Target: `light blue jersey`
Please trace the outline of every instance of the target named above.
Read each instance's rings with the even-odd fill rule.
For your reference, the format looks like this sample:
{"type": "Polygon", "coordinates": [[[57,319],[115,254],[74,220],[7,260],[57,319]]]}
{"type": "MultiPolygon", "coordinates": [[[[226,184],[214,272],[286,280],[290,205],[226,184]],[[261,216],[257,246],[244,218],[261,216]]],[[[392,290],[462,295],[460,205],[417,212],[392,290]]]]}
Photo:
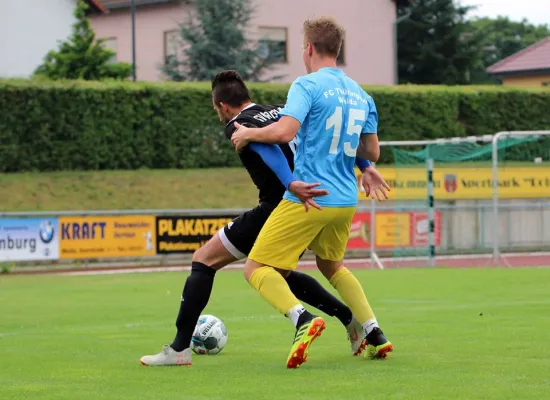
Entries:
{"type": "MultiPolygon", "coordinates": [[[[358,201],[357,180],[354,170],[355,158],[361,135],[377,133],[378,117],[373,99],[354,81],[338,68],[323,68],[316,72],[301,77],[294,81],[289,91],[286,106],[279,112],[280,116],[290,116],[302,123],[296,138],[296,148],[294,174],[296,179],[310,183],[321,182],[321,188],[329,190],[329,195],[316,198],[317,203],[325,207],[349,207],[356,206],[358,201]]],[[[283,197],[289,201],[300,202],[293,194],[287,191],[283,197]]]]}

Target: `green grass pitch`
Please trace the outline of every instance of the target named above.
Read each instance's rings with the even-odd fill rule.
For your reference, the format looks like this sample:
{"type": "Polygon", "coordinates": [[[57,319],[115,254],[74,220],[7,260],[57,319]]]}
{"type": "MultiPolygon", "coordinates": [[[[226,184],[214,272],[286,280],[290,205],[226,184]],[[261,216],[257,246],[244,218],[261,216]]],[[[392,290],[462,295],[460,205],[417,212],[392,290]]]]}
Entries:
{"type": "Polygon", "coordinates": [[[229,330],[228,346],[217,356],[194,356],[192,367],[157,368],[140,366],[141,355],[156,352],[174,337],[174,323],[185,273],[134,274],[93,276],[0,276],[0,399],[118,399],[407,399],[544,399],[550,391],[550,269],[427,269],[355,271],[365,288],[382,327],[394,344],[395,350],[386,361],[372,361],[350,356],[345,331],[336,319],[327,318],[327,329],[311,348],[307,363],[297,370],[285,370],[286,356],[293,338],[293,329],[288,320],[279,315],[254,292],[238,271],[220,272],[217,277],[211,301],[205,312],[221,317],[229,330]]]}

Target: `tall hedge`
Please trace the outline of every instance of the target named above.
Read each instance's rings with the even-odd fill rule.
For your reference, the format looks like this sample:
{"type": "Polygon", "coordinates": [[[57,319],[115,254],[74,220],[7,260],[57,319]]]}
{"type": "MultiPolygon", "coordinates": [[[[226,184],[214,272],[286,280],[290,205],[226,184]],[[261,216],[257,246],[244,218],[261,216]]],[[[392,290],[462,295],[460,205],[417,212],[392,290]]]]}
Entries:
{"type": "MultiPolygon", "coordinates": [[[[223,128],[212,108],[209,84],[151,84],[76,82],[49,82],[29,80],[0,80],[0,172],[33,171],[158,168],[192,168],[239,165],[239,161],[229,142],[223,136],[223,128]]],[[[396,88],[386,87],[364,88],[374,97],[380,116],[379,133],[381,140],[408,140],[460,136],[492,134],[501,130],[527,130],[550,129],[550,91],[479,87],[432,87],[405,86],[396,88]]],[[[280,103],[285,101],[288,85],[257,85],[251,85],[253,100],[258,103],[280,103]]]]}

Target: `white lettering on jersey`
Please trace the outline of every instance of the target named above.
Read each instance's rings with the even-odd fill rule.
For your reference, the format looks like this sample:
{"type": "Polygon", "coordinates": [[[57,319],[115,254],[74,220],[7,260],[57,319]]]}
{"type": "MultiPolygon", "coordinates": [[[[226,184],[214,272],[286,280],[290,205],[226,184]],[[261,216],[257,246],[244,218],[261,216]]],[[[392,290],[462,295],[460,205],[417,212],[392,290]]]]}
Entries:
{"type": "Polygon", "coordinates": [[[276,109],[260,112],[256,114],[253,118],[258,120],[262,122],[266,122],[269,120],[277,120],[279,114],[280,108],[276,109]]]}
{"type": "Polygon", "coordinates": [[[368,99],[361,94],[356,92],[353,92],[347,89],[335,88],[334,90],[330,89],[324,92],[324,97],[328,99],[329,97],[337,95],[338,97],[338,101],[343,104],[356,105],[360,102],[364,104],[368,104],[368,99]]]}

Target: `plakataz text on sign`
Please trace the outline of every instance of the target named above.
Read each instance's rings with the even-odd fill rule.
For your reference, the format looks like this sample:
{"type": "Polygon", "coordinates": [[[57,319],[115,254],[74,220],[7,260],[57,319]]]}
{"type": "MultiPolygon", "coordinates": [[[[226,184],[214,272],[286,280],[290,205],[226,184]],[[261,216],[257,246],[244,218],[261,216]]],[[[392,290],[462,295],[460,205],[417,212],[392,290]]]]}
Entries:
{"type": "Polygon", "coordinates": [[[230,222],[232,221],[235,216],[161,216],[157,217],[157,253],[191,253],[197,250],[221,229],[230,222]]]}

